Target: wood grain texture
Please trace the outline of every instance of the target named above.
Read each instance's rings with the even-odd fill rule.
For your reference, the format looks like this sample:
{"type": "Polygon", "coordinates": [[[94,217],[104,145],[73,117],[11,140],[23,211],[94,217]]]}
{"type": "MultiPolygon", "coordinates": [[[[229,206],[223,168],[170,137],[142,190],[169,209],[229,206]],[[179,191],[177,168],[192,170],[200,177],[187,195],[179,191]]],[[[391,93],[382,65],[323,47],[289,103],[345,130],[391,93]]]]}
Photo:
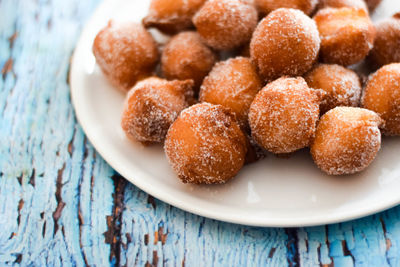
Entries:
{"type": "Polygon", "coordinates": [[[400,206],[373,216],[350,222],[326,226],[292,229],[250,227],[219,222],[184,212],[155,199],[127,182],[113,171],[94,150],[77,123],[70,100],[68,81],[69,60],[80,30],[101,0],[46,0],[0,0],[0,127],[0,266],[400,266],[400,206]]]}

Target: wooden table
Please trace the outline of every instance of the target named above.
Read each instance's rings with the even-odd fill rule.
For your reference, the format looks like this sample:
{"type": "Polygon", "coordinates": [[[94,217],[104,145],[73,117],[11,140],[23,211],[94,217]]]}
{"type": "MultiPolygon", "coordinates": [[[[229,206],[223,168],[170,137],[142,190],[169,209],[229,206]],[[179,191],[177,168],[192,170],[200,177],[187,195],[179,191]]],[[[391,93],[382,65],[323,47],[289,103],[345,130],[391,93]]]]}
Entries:
{"type": "Polygon", "coordinates": [[[187,213],[157,200],[127,182],[113,171],[96,152],[88,141],[76,120],[70,98],[68,76],[70,58],[81,29],[101,0],[0,0],[0,109],[1,115],[0,126],[0,266],[85,266],[151,266],[243,266],[247,265],[274,266],[400,266],[400,207],[372,216],[354,221],[334,225],[294,229],[272,228],[257,228],[224,223],[187,213]]]}

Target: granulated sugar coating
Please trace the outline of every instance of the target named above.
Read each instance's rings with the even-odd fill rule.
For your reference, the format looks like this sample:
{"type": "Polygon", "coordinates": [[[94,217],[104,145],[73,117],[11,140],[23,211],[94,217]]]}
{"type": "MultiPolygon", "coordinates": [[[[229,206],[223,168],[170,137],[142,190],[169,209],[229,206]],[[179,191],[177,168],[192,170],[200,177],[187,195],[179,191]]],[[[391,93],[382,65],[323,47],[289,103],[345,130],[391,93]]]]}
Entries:
{"type": "Polygon", "coordinates": [[[154,27],[164,32],[169,33],[173,33],[188,29],[193,26],[192,22],[192,18],[195,13],[199,10],[206,0],[152,0],[150,6],[148,15],[143,19],[143,24],[147,27],[154,27]]]}
{"type": "Polygon", "coordinates": [[[231,50],[240,46],[249,41],[254,30],[257,24],[258,16],[257,11],[253,5],[244,0],[208,0],[193,18],[193,22],[197,30],[206,44],[211,47],[218,50],[231,50]]]}
{"type": "Polygon", "coordinates": [[[327,94],[321,102],[320,109],[322,114],[338,106],[352,106],[356,107],[359,106],[362,88],[361,82],[359,76],[353,71],[339,65],[331,64],[320,64],[316,66],[309,72],[304,77],[309,87],[324,90],[327,94]]]}
{"type": "Polygon", "coordinates": [[[268,82],[285,75],[294,76],[302,75],[311,68],[317,57],[320,46],[320,40],[318,31],[315,22],[299,10],[291,9],[277,9],[271,13],[260,22],[253,34],[250,45],[250,49],[251,59],[257,67],[262,78],[268,82]]]}
{"type": "Polygon", "coordinates": [[[141,24],[135,23],[126,23],[120,24],[110,21],[107,26],[98,33],[93,44],[93,52],[97,62],[103,73],[111,82],[115,86],[125,91],[129,90],[137,81],[151,75],[158,60],[158,52],[156,44],[152,36],[145,30],[141,24]]]}
{"type": "Polygon", "coordinates": [[[376,37],[373,48],[370,54],[370,59],[379,66],[381,66],[392,63],[400,62],[400,13],[399,13],[390,18],[385,19],[376,25],[376,37]]]}
{"type": "Polygon", "coordinates": [[[268,84],[258,93],[250,107],[249,116],[249,121],[253,137],[257,143],[267,150],[273,153],[290,153],[308,146],[314,136],[317,121],[319,117],[319,105],[324,91],[318,90],[310,89],[303,78],[290,78],[284,77],[268,84]]]}
{"type": "Polygon", "coordinates": [[[326,113],[321,119],[318,125],[315,138],[311,147],[311,153],[315,162],[321,170],[330,175],[336,175],[353,174],[361,171],[368,167],[376,156],[380,148],[381,142],[381,135],[379,127],[382,122],[381,118],[375,112],[365,109],[350,107],[338,107],[326,113]]]}
{"type": "Polygon", "coordinates": [[[247,117],[249,108],[255,96],[261,88],[262,84],[256,69],[251,62],[249,58],[239,57],[217,63],[209,74],[204,80],[200,92],[200,101],[215,104],[219,104],[230,109],[235,113],[239,123],[246,128],[248,124],[247,117]]]}
{"type": "Polygon", "coordinates": [[[314,19],[318,27],[321,38],[321,44],[320,57],[323,62],[342,65],[346,66],[354,64],[364,59],[372,48],[375,36],[375,29],[371,21],[367,11],[362,8],[356,8],[344,7],[342,8],[326,8],[321,10],[315,15],[314,19]]]}
{"type": "Polygon", "coordinates": [[[219,105],[215,105],[207,103],[202,103],[190,107],[181,112],[176,121],[171,125],[166,138],[164,148],[168,159],[172,167],[178,175],[181,180],[186,183],[209,184],[224,183],[236,175],[242,167],[244,163],[247,149],[246,144],[246,138],[242,132],[233,115],[226,109],[219,105]]]}
{"type": "Polygon", "coordinates": [[[141,142],[145,144],[163,141],[168,129],[182,110],[187,107],[193,100],[193,80],[180,81],[176,80],[172,81],[168,81],[158,78],[152,77],[139,82],[129,91],[126,98],[123,112],[121,125],[128,138],[141,142]]]}
{"type": "Polygon", "coordinates": [[[362,100],[363,107],[374,111],[380,115],[385,122],[385,124],[382,130],[385,135],[400,135],[400,63],[392,63],[394,64],[385,65],[375,73],[371,75],[367,83],[362,100]]]}
{"type": "Polygon", "coordinates": [[[362,8],[366,10],[368,13],[368,8],[366,2],[363,0],[320,0],[318,5],[318,9],[322,9],[328,7],[336,8],[349,7],[362,8]]]}
{"type": "Polygon", "coordinates": [[[255,3],[258,9],[261,14],[268,14],[274,10],[281,8],[289,8],[298,9],[302,11],[306,14],[309,15],[313,12],[317,5],[318,1],[319,0],[255,0],[255,3]]]}
{"type": "Polygon", "coordinates": [[[217,57],[213,51],[201,42],[199,34],[195,32],[183,32],[176,35],[168,42],[163,51],[162,56],[162,72],[167,79],[179,79],[181,80],[190,79],[194,80],[196,89],[199,88],[204,78],[209,72],[215,63],[217,57]]]}

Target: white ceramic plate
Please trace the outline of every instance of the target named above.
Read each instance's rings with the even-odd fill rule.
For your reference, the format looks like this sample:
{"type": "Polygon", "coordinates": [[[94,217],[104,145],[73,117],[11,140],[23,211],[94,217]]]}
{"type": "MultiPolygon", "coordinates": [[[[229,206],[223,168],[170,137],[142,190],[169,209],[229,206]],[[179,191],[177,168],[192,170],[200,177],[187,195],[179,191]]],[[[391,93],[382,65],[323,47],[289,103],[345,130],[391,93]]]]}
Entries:
{"type": "MultiPolygon", "coordinates": [[[[139,0],[106,0],[100,6],[86,26],[78,43],[73,59],[70,77],[72,98],[78,119],[90,141],[107,162],[125,178],[143,190],[159,199],[184,210],[207,217],[229,222],[259,226],[301,226],[334,223],[364,216],[386,209],[400,203],[400,138],[384,138],[382,148],[377,158],[367,170],[360,174],[344,177],[330,177],[322,173],[313,163],[308,151],[301,151],[288,159],[279,159],[272,155],[257,163],[244,167],[238,176],[225,185],[209,186],[186,185],[180,182],[168,164],[161,146],[144,147],[137,143],[130,142],[125,136],[120,127],[120,117],[124,95],[109,84],[96,65],[91,49],[93,40],[97,32],[112,18],[120,21],[129,20],[138,21],[146,15],[149,1],[139,0]]],[[[400,1],[386,0],[373,16],[375,20],[400,10],[400,1]]]]}

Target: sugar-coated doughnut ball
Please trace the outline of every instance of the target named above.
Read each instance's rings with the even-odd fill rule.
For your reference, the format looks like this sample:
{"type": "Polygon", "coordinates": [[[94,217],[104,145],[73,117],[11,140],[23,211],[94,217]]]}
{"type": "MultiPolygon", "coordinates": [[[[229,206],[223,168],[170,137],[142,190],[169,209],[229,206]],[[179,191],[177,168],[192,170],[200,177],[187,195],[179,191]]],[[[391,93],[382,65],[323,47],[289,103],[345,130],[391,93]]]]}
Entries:
{"type": "Polygon", "coordinates": [[[367,4],[370,11],[374,11],[378,5],[383,1],[381,0],[365,0],[367,4]]]}
{"type": "Polygon", "coordinates": [[[178,79],[182,80],[189,79],[193,79],[197,88],[201,85],[203,79],[209,72],[215,63],[217,57],[213,51],[201,42],[200,36],[195,32],[182,32],[173,37],[167,44],[163,50],[161,62],[162,62],[162,71],[165,77],[169,79],[178,79]]]}
{"type": "Polygon", "coordinates": [[[193,19],[194,25],[206,44],[211,47],[218,50],[231,50],[240,46],[249,41],[258,21],[258,16],[257,11],[254,6],[247,1],[243,0],[208,0],[196,14],[193,19]]]}
{"type": "Polygon", "coordinates": [[[261,88],[262,84],[256,69],[249,59],[250,58],[238,57],[217,63],[209,74],[204,80],[200,92],[200,101],[207,102],[214,104],[219,104],[230,109],[235,113],[239,123],[243,126],[247,125],[247,117],[249,108],[255,96],[261,88]]]}
{"type": "Polygon", "coordinates": [[[385,122],[383,129],[383,133],[387,135],[400,135],[400,63],[392,63],[394,64],[385,65],[375,73],[371,75],[367,83],[362,99],[362,103],[363,107],[374,111],[380,115],[385,122]]]}
{"type": "Polygon", "coordinates": [[[151,0],[150,6],[148,14],[143,20],[143,24],[147,27],[154,27],[165,33],[173,33],[188,29],[193,26],[192,22],[192,18],[195,13],[199,10],[206,0],[151,0]]]}
{"type": "Polygon", "coordinates": [[[372,51],[371,49],[370,57],[373,61],[375,63],[379,66],[385,65],[391,63],[400,62],[400,13],[397,14],[390,18],[386,19],[382,21],[376,25],[376,37],[372,51]]]}
{"type": "Polygon", "coordinates": [[[249,119],[252,135],[256,142],[268,151],[278,154],[283,153],[290,153],[308,146],[314,136],[317,121],[319,117],[319,111],[320,95],[321,91],[310,89],[303,78],[291,78],[283,77],[266,85],[256,96],[250,108],[249,115],[249,119]]]}
{"type": "Polygon", "coordinates": [[[317,24],[321,38],[321,45],[320,56],[323,62],[328,63],[344,65],[345,66],[354,64],[365,58],[373,46],[375,35],[375,29],[366,10],[362,8],[342,7],[344,8],[326,8],[321,10],[315,15],[314,19],[317,24]]]}
{"type": "Polygon", "coordinates": [[[306,14],[309,15],[313,12],[316,7],[318,3],[318,0],[255,0],[255,3],[260,13],[264,14],[268,14],[274,10],[281,8],[289,8],[298,9],[302,11],[306,14]]]}
{"type": "Polygon", "coordinates": [[[183,110],[175,122],[171,125],[166,138],[164,147],[168,160],[180,179],[185,183],[208,184],[224,183],[236,175],[242,167],[244,163],[247,149],[247,143],[246,138],[231,112],[220,105],[215,105],[208,103],[200,103],[183,110]]]}
{"type": "Polygon", "coordinates": [[[97,62],[103,73],[111,82],[115,86],[125,91],[129,90],[140,79],[150,76],[153,71],[158,60],[158,51],[156,43],[150,33],[146,31],[141,24],[135,23],[123,23],[121,24],[110,21],[107,26],[98,33],[93,44],[93,52],[97,62]]]}
{"type": "Polygon", "coordinates": [[[169,81],[159,78],[151,77],[137,83],[128,93],[125,101],[121,124],[124,131],[128,138],[147,144],[163,141],[168,129],[183,109],[189,106],[189,103],[192,102],[193,94],[192,88],[193,84],[193,80],[178,81],[180,80],[169,81]]]}
{"type": "Polygon", "coordinates": [[[311,153],[314,160],[320,169],[330,175],[336,175],[353,174],[361,171],[368,167],[376,156],[380,148],[381,142],[381,134],[378,126],[383,122],[375,112],[366,109],[351,107],[336,107],[322,116],[318,124],[315,138],[311,146],[311,153]]]}
{"type": "Polygon", "coordinates": [[[364,9],[368,12],[368,8],[367,5],[364,0],[320,0],[318,5],[318,9],[322,9],[328,7],[336,8],[349,7],[363,8],[364,9]]]}
{"type": "Polygon", "coordinates": [[[317,58],[320,45],[320,40],[318,31],[315,22],[298,9],[278,9],[272,12],[259,23],[253,35],[250,45],[250,50],[251,58],[257,67],[261,76],[264,80],[271,81],[284,75],[293,76],[302,75],[311,68],[317,58]]]}
{"type": "Polygon", "coordinates": [[[362,88],[361,82],[359,76],[353,71],[342,66],[333,64],[320,64],[316,66],[309,72],[305,75],[305,79],[309,87],[324,90],[327,94],[322,101],[320,107],[321,113],[324,113],[338,106],[352,106],[356,107],[359,106],[362,88]]]}

